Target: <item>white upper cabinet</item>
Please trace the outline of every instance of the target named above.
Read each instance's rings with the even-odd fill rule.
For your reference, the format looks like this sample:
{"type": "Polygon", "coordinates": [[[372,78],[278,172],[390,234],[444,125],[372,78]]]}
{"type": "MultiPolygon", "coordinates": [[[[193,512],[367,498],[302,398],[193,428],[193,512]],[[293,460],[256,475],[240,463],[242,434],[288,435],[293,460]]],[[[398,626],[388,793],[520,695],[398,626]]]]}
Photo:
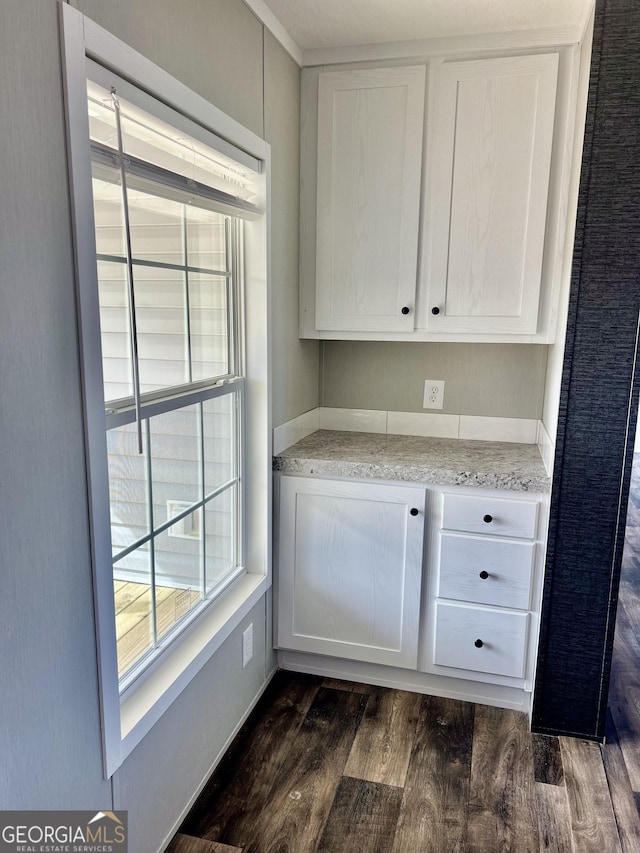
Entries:
{"type": "Polygon", "coordinates": [[[433,332],[535,334],[537,330],[558,71],[558,53],[441,63],[434,71],[434,103],[430,130],[431,156],[427,186],[429,211],[425,229],[426,260],[427,328],[433,332]]]}
{"type": "Polygon", "coordinates": [[[582,45],[537,45],[524,53],[525,35],[517,52],[491,51],[453,55],[432,55],[409,66],[303,68],[301,94],[300,336],[319,339],[552,343],[568,291],[582,128],[576,112],[582,45]]]}
{"type": "Polygon", "coordinates": [[[318,127],[316,251],[316,330],[409,331],[414,329],[425,84],[425,66],[382,68],[321,73],[318,82],[318,127]]]}

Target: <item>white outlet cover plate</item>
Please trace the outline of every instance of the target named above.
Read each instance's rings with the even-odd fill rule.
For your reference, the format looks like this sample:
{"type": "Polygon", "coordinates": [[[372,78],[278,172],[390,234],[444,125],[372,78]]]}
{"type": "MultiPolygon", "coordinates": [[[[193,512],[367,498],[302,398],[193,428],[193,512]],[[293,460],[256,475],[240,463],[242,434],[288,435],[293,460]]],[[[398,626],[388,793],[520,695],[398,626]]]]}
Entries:
{"type": "Polygon", "coordinates": [[[444,380],[433,380],[425,379],[424,389],[423,408],[428,409],[434,409],[443,410],[444,388],[445,384],[444,380]]]}
{"type": "Polygon", "coordinates": [[[249,625],[242,634],[243,664],[243,669],[253,657],[253,623],[250,623],[249,625]]]}

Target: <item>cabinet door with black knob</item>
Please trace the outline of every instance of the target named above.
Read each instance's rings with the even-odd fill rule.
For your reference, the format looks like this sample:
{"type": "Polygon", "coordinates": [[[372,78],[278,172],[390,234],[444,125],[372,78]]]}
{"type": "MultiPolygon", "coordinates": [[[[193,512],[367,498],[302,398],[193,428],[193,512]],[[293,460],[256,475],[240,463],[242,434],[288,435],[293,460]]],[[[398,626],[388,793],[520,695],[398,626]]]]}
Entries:
{"type": "Polygon", "coordinates": [[[537,334],[556,98],[558,53],[447,62],[434,69],[434,107],[430,125],[432,159],[429,166],[428,193],[429,215],[425,217],[424,245],[432,246],[424,275],[428,304],[433,307],[426,317],[429,331],[441,334],[537,334]]]}
{"type": "Polygon", "coordinates": [[[414,669],[417,663],[425,522],[426,490],[422,487],[354,481],[335,481],[319,478],[284,476],[280,480],[277,641],[279,648],[414,669]]]}
{"type": "Polygon", "coordinates": [[[317,331],[413,332],[415,317],[421,167],[423,152],[423,118],[426,66],[373,68],[322,72],[318,81],[316,266],[315,271],[316,291],[315,324],[317,331]]]}

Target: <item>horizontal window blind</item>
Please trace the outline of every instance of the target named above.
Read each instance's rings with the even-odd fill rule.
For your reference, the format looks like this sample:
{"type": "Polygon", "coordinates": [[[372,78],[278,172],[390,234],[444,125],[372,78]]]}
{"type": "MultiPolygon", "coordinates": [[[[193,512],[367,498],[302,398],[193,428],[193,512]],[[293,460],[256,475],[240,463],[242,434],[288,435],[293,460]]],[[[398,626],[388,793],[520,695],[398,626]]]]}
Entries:
{"type": "MultiPolygon", "coordinates": [[[[200,208],[249,219],[257,219],[264,212],[255,202],[257,172],[206,145],[199,140],[151,115],[118,94],[122,126],[122,143],[127,182],[130,188],[200,208]]],[[[115,112],[112,93],[91,80],[87,86],[92,161],[94,177],[107,183],[120,184],[120,164],[115,112]]]]}

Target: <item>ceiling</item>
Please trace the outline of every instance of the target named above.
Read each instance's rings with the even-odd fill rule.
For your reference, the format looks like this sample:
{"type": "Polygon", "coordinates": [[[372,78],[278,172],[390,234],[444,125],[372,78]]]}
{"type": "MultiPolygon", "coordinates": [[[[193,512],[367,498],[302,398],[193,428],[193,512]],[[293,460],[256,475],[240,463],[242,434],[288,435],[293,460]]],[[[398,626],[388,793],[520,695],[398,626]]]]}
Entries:
{"type": "Polygon", "coordinates": [[[586,20],[587,12],[593,0],[261,0],[301,51],[466,35],[482,33],[500,33],[556,27],[582,26],[586,20]]]}

